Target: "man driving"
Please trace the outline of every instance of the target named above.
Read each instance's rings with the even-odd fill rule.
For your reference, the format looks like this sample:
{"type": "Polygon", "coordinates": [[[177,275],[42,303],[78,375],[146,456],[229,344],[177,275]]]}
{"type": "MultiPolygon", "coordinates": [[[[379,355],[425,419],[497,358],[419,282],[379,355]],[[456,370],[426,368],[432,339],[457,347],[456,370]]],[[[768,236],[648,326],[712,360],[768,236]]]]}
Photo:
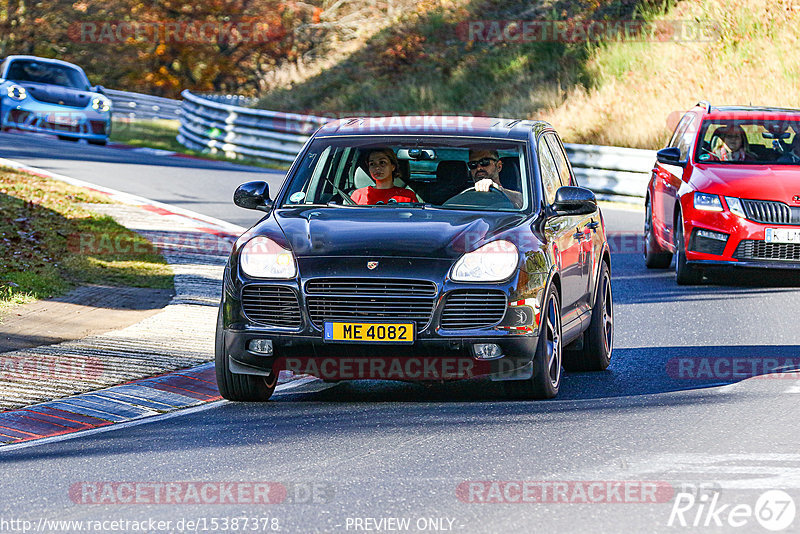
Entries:
{"type": "Polygon", "coordinates": [[[470,149],[469,156],[468,167],[476,191],[488,192],[492,186],[504,193],[514,204],[517,208],[521,208],[523,204],[522,193],[504,188],[501,184],[499,174],[503,165],[496,150],[480,149],[470,149]]]}

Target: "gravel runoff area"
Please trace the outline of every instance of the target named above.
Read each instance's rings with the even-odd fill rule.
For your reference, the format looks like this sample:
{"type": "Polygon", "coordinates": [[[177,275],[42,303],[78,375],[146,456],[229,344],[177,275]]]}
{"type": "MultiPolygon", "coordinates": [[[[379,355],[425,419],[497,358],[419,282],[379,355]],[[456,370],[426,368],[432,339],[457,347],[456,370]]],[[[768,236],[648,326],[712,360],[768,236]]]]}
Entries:
{"type": "Polygon", "coordinates": [[[121,224],[143,235],[157,245],[174,272],[175,296],[162,311],[126,328],[73,341],[2,353],[0,361],[0,410],[8,410],[65,397],[197,365],[213,359],[213,342],[223,269],[232,243],[237,236],[232,225],[215,227],[212,222],[174,213],[163,207],[141,204],[141,200],[132,204],[91,204],[91,210],[110,215],[121,224]]]}

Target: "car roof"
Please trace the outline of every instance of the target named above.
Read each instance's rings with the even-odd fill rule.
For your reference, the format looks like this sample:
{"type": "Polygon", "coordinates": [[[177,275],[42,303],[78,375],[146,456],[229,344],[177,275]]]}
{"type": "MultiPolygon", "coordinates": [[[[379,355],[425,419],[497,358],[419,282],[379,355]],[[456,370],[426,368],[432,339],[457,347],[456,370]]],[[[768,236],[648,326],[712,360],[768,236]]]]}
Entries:
{"type": "Polygon", "coordinates": [[[51,63],[65,66],[77,69],[82,71],[83,69],[79,66],[75,64],[65,61],[61,60],[28,55],[9,55],[4,58],[4,61],[17,60],[33,60],[41,62],[51,63]]]}
{"type": "Polygon", "coordinates": [[[705,117],[720,119],[747,119],[747,117],[767,120],[774,119],[790,118],[796,120],[800,119],[800,109],[775,107],[769,106],[752,106],[732,105],[712,106],[708,101],[703,101],[698,103],[695,107],[699,107],[705,110],[705,117]]]}
{"type": "Polygon", "coordinates": [[[323,125],[317,133],[316,137],[407,135],[425,135],[429,136],[462,137],[526,140],[532,131],[537,133],[553,128],[545,121],[471,116],[421,115],[410,115],[408,116],[357,117],[334,120],[323,125]]]}

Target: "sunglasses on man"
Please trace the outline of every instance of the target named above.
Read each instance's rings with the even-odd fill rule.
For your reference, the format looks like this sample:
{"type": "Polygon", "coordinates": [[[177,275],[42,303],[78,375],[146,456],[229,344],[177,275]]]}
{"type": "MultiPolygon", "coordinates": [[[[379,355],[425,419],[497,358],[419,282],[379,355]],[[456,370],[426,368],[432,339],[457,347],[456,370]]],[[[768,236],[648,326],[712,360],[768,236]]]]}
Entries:
{"type": "Polygon", "coordinates": [[[474,161],[470,161],[466,164],[470,170],[475,170],[478,166],[485,167],[489,166],[491,162],[497,162],[498,159],[486,157],[479,160],[474,161]]]}

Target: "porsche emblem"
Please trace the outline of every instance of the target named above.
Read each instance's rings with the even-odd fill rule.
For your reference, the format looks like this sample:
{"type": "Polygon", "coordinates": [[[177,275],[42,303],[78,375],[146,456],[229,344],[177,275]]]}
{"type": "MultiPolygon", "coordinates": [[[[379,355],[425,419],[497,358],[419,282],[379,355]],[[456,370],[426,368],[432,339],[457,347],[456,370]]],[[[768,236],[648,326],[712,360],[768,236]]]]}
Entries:
{"type": "Polygon", "coordinates": [[[367,267],[369,270],[373,270],[378,267],[378,262],[376,261],[371,261],[367,262],[367,267]]]}
{"type": "Polygon", "coordinates": [[[63,105],[65,104],[63,100],[62,102],[61,99],[58,103],[59,105],[63,105]]]}

